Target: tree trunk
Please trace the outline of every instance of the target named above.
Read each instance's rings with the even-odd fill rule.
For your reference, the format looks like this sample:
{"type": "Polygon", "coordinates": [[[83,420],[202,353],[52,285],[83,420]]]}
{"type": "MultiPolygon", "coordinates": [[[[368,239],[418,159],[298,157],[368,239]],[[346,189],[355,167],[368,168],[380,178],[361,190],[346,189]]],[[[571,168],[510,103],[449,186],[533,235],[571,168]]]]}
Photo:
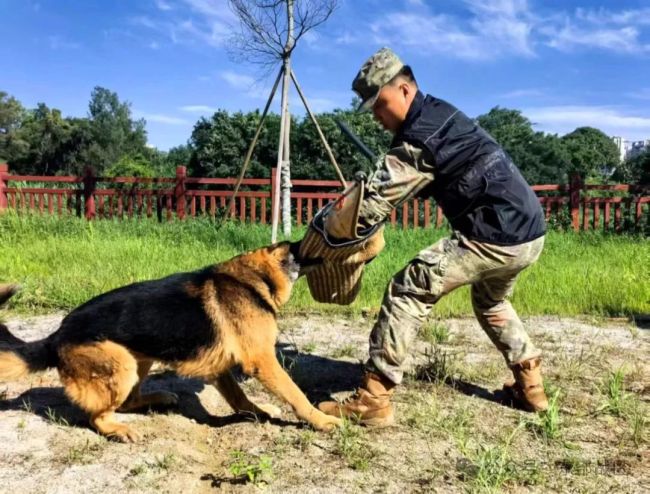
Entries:
{"type": "Polygon", "coordinates": [[[281,174],[282,217],[283,227],[283,232],[286,238],[291,235],[291,183],[290,160],[290,138],[291,116],[289,110],[288,93],[288,89],[291,83],[290,78],[291,71],[290,54],[294,44],[294,21],[293,8],[294,0],[287,0],[287,8],[288,30],[287,41],[285,47],[284,72],[285,76],[284,83],[287,88],[287,98],[283,110],[283,117],[285,120],[284,135],[279,138],[284,139],[281,174]]]}
{"type": "Polygon", "coordinates": [[[273,198],[272,225],[272,243],[277,242],[277,237],[280,214],[280,206],[284,193],[284,185],[282,181],[284,166],[285,131],[287,121],[285,117],[288,112],[288,95],[289,83],[287,71],[283,71],[283,82],[281,104],[281,116],[280,131],[278,147],[278,154],[276,167],[278,171],[277,175],[278,180],[275,186],[277,197],[273,198]]]}

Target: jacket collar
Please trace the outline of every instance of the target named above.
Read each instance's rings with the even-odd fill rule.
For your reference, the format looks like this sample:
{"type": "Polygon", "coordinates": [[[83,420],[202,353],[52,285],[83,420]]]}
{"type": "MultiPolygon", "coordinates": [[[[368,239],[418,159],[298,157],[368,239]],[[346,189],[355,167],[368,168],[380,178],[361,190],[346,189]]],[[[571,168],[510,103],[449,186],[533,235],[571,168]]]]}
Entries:
{"type": "Polygon", "coordinates": [[[406,129],[408,129],[419,116],[424,105],[425,99],[425,95],[419,90],[418,90],[410,106],[404,121],[396,133],[394,137],[393,142],[398,142],[406,129]]]}

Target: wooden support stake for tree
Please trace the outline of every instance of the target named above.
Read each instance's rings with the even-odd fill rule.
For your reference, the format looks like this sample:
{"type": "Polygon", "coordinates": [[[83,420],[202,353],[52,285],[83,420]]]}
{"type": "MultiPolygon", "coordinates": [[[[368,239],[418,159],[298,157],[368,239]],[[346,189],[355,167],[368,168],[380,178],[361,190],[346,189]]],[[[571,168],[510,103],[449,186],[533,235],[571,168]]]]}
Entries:
{"type": "MultiPolygon", "coordinates": [[[[249,164],[264,122],[276,92],[281,77],[283,73],[283,67],[279,71],[262,114],[252,141],[249,147],[241,170],[226,211],[230,212],[231,210],[249,164]]],[[[228,214],[224,214],[223,218],[228,217],[228,214]]]]}
{"type": "Polygon", "coordinates": [[[315,125],[321,141],[325,148],[329,158],[337,173],[339,180],[344,188],[346,185],[346,181],[342,173],[320,126],[310,108],[306,99],[296,78],[295,73],[291,69],[291,78],[310,118],[315,125]]]}

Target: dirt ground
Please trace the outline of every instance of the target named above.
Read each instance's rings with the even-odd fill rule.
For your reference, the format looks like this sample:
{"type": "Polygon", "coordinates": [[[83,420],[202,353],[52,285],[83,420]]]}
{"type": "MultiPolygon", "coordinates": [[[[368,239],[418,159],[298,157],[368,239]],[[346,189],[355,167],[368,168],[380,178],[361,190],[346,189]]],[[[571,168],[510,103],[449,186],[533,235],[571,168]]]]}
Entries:
{"type": "MultiPolygon", "coordinates": [[[[134,425],[144,438],[139,444],[122,444],[103,439],[89,428],[85,415],[67,401],[54,370],[14,383],[0,383],[0,491],[37,493],[222,492],[461,492],[473,491],[540,492],[650,492],[650,332],[646,322],[636,323],[622,320],[573,320],[542,317],[526,320],[535,341],[544,351],[548,392],[557,399],[551,413],[535,416],[506,406],[497,391],[509,374],[501,357],[473,319],[432,321],[415,345],[409,378],[396,392],[397,425],[376,431],[349,424],[332,434],[316,432],[296,420],[290,409],[266,393],[256,381],[242,377],[243,387],[252,399],[282,406],[283,419],[259,423],[233,414],[214,388],[158,368],[144,388],[170,390],[181,396],[178,408],[119,415],[120,420],[134,425]]],[[[344,397],[359,379],[372,318],[346,319],[311,315],[282,318],[278,352],[281,362],[313,402],[332,396],[344,397]]],[[[15,335],[26,340],[40,339],[57,328],[61,314],[26,319],[10,318],[5,322],[15,335]]]]}

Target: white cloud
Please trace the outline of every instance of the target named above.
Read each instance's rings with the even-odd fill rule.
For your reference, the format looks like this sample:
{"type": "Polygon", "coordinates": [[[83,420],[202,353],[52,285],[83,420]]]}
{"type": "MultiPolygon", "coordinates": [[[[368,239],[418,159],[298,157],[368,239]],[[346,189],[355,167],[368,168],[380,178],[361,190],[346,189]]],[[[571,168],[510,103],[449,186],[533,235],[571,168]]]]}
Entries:
{"type": "MultiPolygon", "coordinates": [[[[540,45],[561,51],[588,50],[602,50],[625,54],[642,55],[650,53],[650,43],[644,41],[649,33],[645,31],[650,24],[650,8],[614,11],[603,9],[577,9],[573,12],[559,10],[549,13],[540,8],[533,9],[527,0],[463,0],[454,4],[465,12],[453,14],[439,2],[406,2],[402,8],[397,7],[380,15],[371,21],[369,27],[374,36],[375,44],[393,46],[397,49],[410,48],[435,52],[448,57],[481,61],[509,56],[534,57],[540,45]]],[[[344,33],[335,42],[345,44],[368,42],[344,33]]]]}
{"type": "Polygon", "coordinates": [[[168,37],[175,44],[192,44],[208,46],[215,48],[222,48],[231,34],[233,22],[237,20],[228,7],[226,0],[182,0],[182,5],[173,5],[165,0],[158,0],[156,4],[158,11],[155,15],[147,16],[136,16],[129,20],[132,24],[153,30],[168,37]]]}
{"type": "Polygon", "coordinates": [[[172,10],[173,7],[170,4],[163,0],[156,0],[156,5],[159,10],[166,11],[172,10]]]}
{"type": "Polygon", "coordinates": [[[619,108],[604,106],[557,106],[541,107],[524,109],[523,114],[540,127],[541,130],[563,134],[582,126],[589,126],[598,128],[610,135],[622,135],[634,139],[641,139],[650,137],[650,114],[642,115],[627,112],[619,108]]]}
{"type": "Polygon", "coordinates": [[[650,8],[632,9],[617,11],[612,11],[601,7],[598,9],[590,9],[580,8],[576,9],[576,18],[588,22],[596,24],[617,24],[650,25],[650,8]]]}
{"type": "Polygon", "coordinates": [[[246,93],[245,94],[249,97],[257,99],[268,98],[269,94],[269,90],[263,88],[259,82],[255,80],[252,76],[231,71],[223,71],[219,73],[219,77],[235,90],[246,93]]]}
{"type": "Polygon", "coordinates": [[[214,113],[214,112],[218,111],[218,108],[206,105],[189,105],[181,107],[180,106],[180,110],[184,112],[198,114],[214,113]]]}
{"type": "Polygon", "coordinates": [[[545,92],[540,89],[534,88],[528,88],[526,89],[519,89],[510,91],[500,95],[501,98],[510,99],[520,98],[525,97],[537,97],[544,96],[545,92]]]}
{"type": "Polygon", "coordinates": [[[526,0],[464,0],[463,4],[469,12],[468,16],[459,17],[433,12],[430,8],[416,6],[400,12],[388,12],[370,26],[377,44],[418,48],[434,51],[447,56],[472,60],[481,60],[492,59],[505,54],[514,54],[527,57],[535,55],[531,43],[531,34],[533,27],[533,18],[529,11],[526,0]]]}
{"type": "Polygon", "coordinates": [[[570,51],[579,48],[598,48],[610,51],[626,53],[650,53],[650,44],[643,44],[640,40],[640,31],[635,27],[629,26],[614,28],[603,28],[579,27],[567,19],[562,27],[551,26],[544,29],[544,33],[549,37],[547,45],[562,51],[570,51]]]}
{"type": "Polygon", "coordinates": [[[255,82],[254,78],[248,75],[236,73],[231,71],[224,71],[220,73],[221,78],[233,87],[252,86],[255,82]]]}
{"type": "Polygon", "coordinates": [[[153,113],[148,113],[135,110],[134,115],[138,118],[144,118],[146,121],[151,122],[160,123],[170,125],[188,125],[192,124],[188,120],[163,114],[153,113]]]}

